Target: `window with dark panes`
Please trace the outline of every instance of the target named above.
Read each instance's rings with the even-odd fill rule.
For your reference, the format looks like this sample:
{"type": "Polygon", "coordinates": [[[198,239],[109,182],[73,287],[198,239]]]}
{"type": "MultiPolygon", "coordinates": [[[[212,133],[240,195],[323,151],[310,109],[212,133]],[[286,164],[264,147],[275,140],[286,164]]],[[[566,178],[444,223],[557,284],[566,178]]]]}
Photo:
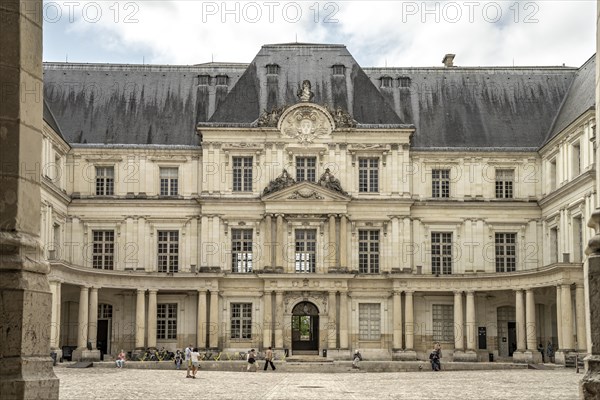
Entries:
{"type": "Polygon", "coordinates": [[[92,249],[92,267],[98,269],[105,269],[112,270],[114,267],[114,251],[115,247],[114,238],[114,231],[110,230],[93,230],[92,233],[93,240],[92,249]]]}
{"type": "Polygon", "coordinates": [[[178,195],[178,167],[170,167],[168,168],[160,168],[160,196],[173,196],[178,195]]]}
{"type": "Polygon", "coordinates": [[[173,304],[157,304],[157,319],[156,334],[157,339],[177,339],[177,303],[173,304]]]}
{"type": "Polygon", "coordinates": [[[303,181],[316,182],[316,157],[296,157],[296,181],[303,181]]]}
{"type": "Polygon", "coordinates": [[[495,188],[496,194],[496,198],[513,198],[514,174],[514,170],[510,169],[500,169],[496,171],[495,188]]]}
{"type": "Polygon", "coordinates": [[[105,195],[114,195],[114,167],[96,167],[96,177],[95,181],[96,185],[96,195],[100,196],[105,195]]]}
{"type": "Polygon", "coordinates": [[[314,273],[316,269],[316,230],[312,229],[307,229],[305,230],[299,229],[295,231],[295,271],[298,273],[314,273]]]}
{"type": "Polygon", "coordinates": [[[166,273],[173,272],[178,272],[179,258],[179,231],[158,231],[158,272],[166,273]]]}
{"type": "Polygon", "coordinates": [[[495,256],[496,272],[512,272],[516,270],[516,233],[495,233],[495,256]]]}
{"type": "Polygon", "coordinates": [[[242,192],[252,192],[252,186],[253,172],[252,168],[253,157],[233,157],[233,191],[242,192]]]}
{"type": "Polygon", "coordinates": [[[253,255],[252,252],[252,237],[253,233],[252,229],[232,229],[232,271],[238,273],[245,273],[252,272],[253,255]]]}
{"type": "Polygon", "coordinates": [[[231,303],[231,321],[230,326],[231,330],[230,335],[231,339],[252,339],[252,303],[231,303]]]}
{"type": "Polygon", "coordinates": [[[379,242],[380,234],[379,230],[359,230],[358,253],[359,251],[359,273],[379,273],[379,250],[380,244],[379,242]]]}
{"type": "Polygon", "coordinates": [[[359,158],[359,192],[378,192],[379,174],[379,158],[359,158]]]}
{"type": "Polygon", "coordinates": [[[432,274],[451,274],[453,261],[452,258],[452,233],[444,232],[435,232],[431,234],[431,258],[432,274]]]}
{"type": "Polygon", "coordinates": [[[432,172],[432,197],[437,198],[450,198],[450,169],[433,169],[432,172]]]}

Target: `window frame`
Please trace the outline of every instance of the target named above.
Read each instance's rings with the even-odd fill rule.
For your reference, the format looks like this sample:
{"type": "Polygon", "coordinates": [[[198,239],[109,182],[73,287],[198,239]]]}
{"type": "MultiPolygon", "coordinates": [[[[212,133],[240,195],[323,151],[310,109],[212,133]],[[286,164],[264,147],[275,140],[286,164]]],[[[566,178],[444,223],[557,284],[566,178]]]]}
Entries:
{"type": "Polygon", "coordinates": [[[243,155],[237,156],[232,156],[232,192],[241,193],[251,193],[253,190],[253,166],[254,158],[253,156],[243,155]]]}
{"type": "Polygon", "coordinates": [[[366,274],[376,274],[380,273],[381,233],[379,229],[358,229],[358,255],[359,273],[366,274]],[[374,235],[378,236],[375,238],[372,236],[374,235]]]}
{"type": "Polygon", "coordinates": [[[295,229],[294,234],[295,241],[294,256],[294,267],[295,273],[315,273],[317,265],[317,229],[307,228],[309,229],[295,229]],[[303,238],[298,236],[303,233],[303,238]]]}
{"type": "Polygon", "coordinates": [[[380,161],[380,157],[359,157],[358,162],[358,193],[379,193],[380,169],[379,163],[380,161]]]}
{"type": "Polygon", "coordinates": [[[300,182],[304,181],[313,183],[317,183],[317,161],[318,161],[316,156],[296,156],[295,160],[296,178],[296,182],[300,182]],[[312,161],[312,166],[307,164],[312,161]],[[303,161],[303,165],[299,165],[301,161],[303,161]],[[309,179],[310,176],[313,179],[309,179]]]}
{"type": "Polygon", "coordinates": [[[114,270],[115,260],[115,231],[110,229],[92,229],[92,268],[103,270],[114,270]],[[106,240],[106,234],[112,234],[112,240],[106,240]],[[101,240],[97,240],[97,234],[101,234],[102,236],[101,240]],[[101,251],[97,251],[98,247],[96,246],[101,246],[101,251]]]}
{"type": "MultiPolygon", "coordinates": [[[[454,317],[454,304],[432,304],[432,339],[434,342],[453,343],[455,340],[454,317]],[[436,315],[441,316],[441,318],[436,318],[436,315]]],[[[462,335],[462,328],[460,331],[462,335]]]]}
{"type": "Polygon", "coordinates": [[[453,253],[452,249],[453,245],[453,232],[442,232],[431,232],[431,271],[433,275],[451,275],[453,268],[453,253]]]}
{"type": "Polygon", "coordinates": [[[517,268],[517,233],[513,232],[495,232],[494,240],[495,248],[495,271],[498,273],[511,272],[515,272],[517,268]]]}
{"type": "Polygon", "coordinates": [[[175,273],[179,272],[180,244],[180,237],[179,230],[167,229],[157,230],[157,272],[162,273],[175,273]],[[172,240],[171,234],[176,234],[177,239],[176,241],[172,240]],[[167,240],[161,240],[161,236],[167,234],[167,240]],[[173,251],[173,247],[176,247],[176,251],[173,251]]]}
{"type": "Polygon", "coordinates": [[[436,168],[431,170],[431,194],[432,198],[450,198],[451,190],[451,181],[450,177],[451,169],[447,168],[436,168]]]}
{"type": "Polygon", "coordinates": [[[231,269],[233,273],[253,273],[253,229],[243,228],[231,228],[231,269]],[[242,255],[241,259],[239,259],[238,255],[242,255]]]}
{"type": "Polygon", "coordinates": [[[358,319],[359,341],[377,341],[381,340],[381,303],[362,302],[358,304],[358,319]]]}
{"type": "Polygon", "coordinates": [[[232,302],[230,305],[230,331],[229,338],[233,340],[253,340],[252,329],[252,312],[253,304],[246,302],[232,302]]]}
{"type": "Polygon", "coordinates": [[[95,165],[95,196],[114,196],[115,173],[115,169],[114,165],[95,165]],[[111,174],[99,173],[102,172],[111,172],[111,174]]]}
{"type": "Polygon", "coordinates": [[[156,340],[177,340],[178,316],[178,303],[158,303],[156,313],[156,340]]]}
{"type": "Polygon", "coordinates": [[[176,167],[160,166],[159,169],[159,195],[167,197],[168,196],[179,196],[179,167],[175,166],[176,167]],[[175,171],[175,176],[170,176],[167,172],[171,172],[175,171]],[[162,174],[165,173],[165,176],[162,174]]]}

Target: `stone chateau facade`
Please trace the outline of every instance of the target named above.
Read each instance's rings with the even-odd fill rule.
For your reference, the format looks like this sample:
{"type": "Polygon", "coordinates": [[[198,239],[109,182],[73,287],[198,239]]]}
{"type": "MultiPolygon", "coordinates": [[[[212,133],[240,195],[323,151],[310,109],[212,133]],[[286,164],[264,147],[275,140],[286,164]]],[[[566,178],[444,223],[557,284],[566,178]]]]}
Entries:
{"type": "Polygon", "coordinates": [[[280,353],[325,355],[332,359],[348,359],[356,348],[368,359],[403,360],[425,359],[436,340],[440,342],[447,360],[487,361],[490,357],[518,362],[541,362],[537,345],[552,342],[559,364],[574,353],[586,354],[589,326],[584,283],[586,256],[583,251],[594,232],[586,225],[597,203],[596,180],[597,161],[594,88],[595,56],[580,67],[455,67],[449,54],[440,68],[362,68],[343,45],[293,44],[265,45],[250,64],[211,63],[192,66],[169,66],[45,63],[44,70],[45,100],[42,159],[42,256],[51,264],[52,315],[51,346],[59,351],[73,349],[75,359],[98,359],[106,354],[155,348],[181,349],[191,343],[201,348],[232,352],[271,346],[280,353]]]}

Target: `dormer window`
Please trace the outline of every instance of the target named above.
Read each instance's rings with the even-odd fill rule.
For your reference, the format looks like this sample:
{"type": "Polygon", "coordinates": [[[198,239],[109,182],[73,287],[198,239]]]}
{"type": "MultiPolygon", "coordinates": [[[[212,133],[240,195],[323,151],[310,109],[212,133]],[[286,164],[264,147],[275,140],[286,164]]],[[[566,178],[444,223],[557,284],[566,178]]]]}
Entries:
{"type": "Polygon", "coordinates": [[[198,85],[203,86],[208,86],[210,81],[210,76],[208,75],[199,75],[198,78],[198,85]]]}
{"type": "Polygon", "coordinates": [[[267,74],[270,75],[278,75],[279,73],[279,69],[280,69],[279,65],[275,64],[271,64],[267,65],[267,74]]]}
{"type": "Polygon", "coordinates": [[[381,77],[381,87],[384,88],[392,88],[392,78],[387,76],[383,76],[385,77],[381,77]]]}
{"type": "Polygon", "coordinates": [[[397,80],[399,80],[399,86],[402,88],[406,88],[410,87],[411,81],[409,77],[401,77],[397,80]]]}
{"type": "Polygon", "coordinates": [[[345,75],[345,66],[343,65],[335,65],[331,68],[333,68],[333,75],[345,75]]]}
{"type": "Polygon", "coordinates": [[[216,85],[219,86],[227,86],[228,84],[228,77],[225,75],[218,75],[220,76],[216,76],[216,85]]]}

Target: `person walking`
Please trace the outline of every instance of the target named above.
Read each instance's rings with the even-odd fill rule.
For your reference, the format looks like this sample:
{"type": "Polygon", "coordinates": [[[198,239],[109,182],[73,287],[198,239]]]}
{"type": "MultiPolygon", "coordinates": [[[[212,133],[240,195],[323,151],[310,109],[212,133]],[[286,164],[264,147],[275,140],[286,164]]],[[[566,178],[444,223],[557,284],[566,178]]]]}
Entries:
{"type": "Polygon", "coordinates": [[[256,353],[254,349],[251,349],[247,356],[246,355],[248,365],[247,366],[247,372],[251,371],[256,372],[257,369],[255,364],[256,362],[256,353]]]}
{"type": "Polygon", "coordinates": [[[431,363],[432,369],[432,371],[440,371],[441,369],[441,361],[440,361],[442,354],[441,350],[441,346],[439,342],[434,343],[434,350],[430,353],[429,358],[431,363]]]}
{"type": "Polygon", "coordinates": [[[545,363],[544,350],[544,345],[543,347],[542,343],[539,343],[537,347],[537,348],[541,355],[542,359],[542,363],[545,363]]]}
{"type": "Polygon", "coordinates": [[[276,369],[273,363],[273,352],[271,346],[269,346],[265,354],[265,360],[264,371],[268,371],[267,370],[269,363],[273,371],[276,369]]]}
{"type": "Polygon", "coordinates": [[[185,361],[187,368],[187,373],[186,378],[190,378],[192,377],[191,372],[192,363],[191,359],[191,355],[193,351],[193,346],[190,344],[185,350],[185,361]]]}
{"type": "Polygon", "coordinates": [[[555,362],[554,353],[555,355],[553,345],[551,341],[548,341],[547,346],[546,353],[548,357],[550,363],[554,363],[555,362]]]}

